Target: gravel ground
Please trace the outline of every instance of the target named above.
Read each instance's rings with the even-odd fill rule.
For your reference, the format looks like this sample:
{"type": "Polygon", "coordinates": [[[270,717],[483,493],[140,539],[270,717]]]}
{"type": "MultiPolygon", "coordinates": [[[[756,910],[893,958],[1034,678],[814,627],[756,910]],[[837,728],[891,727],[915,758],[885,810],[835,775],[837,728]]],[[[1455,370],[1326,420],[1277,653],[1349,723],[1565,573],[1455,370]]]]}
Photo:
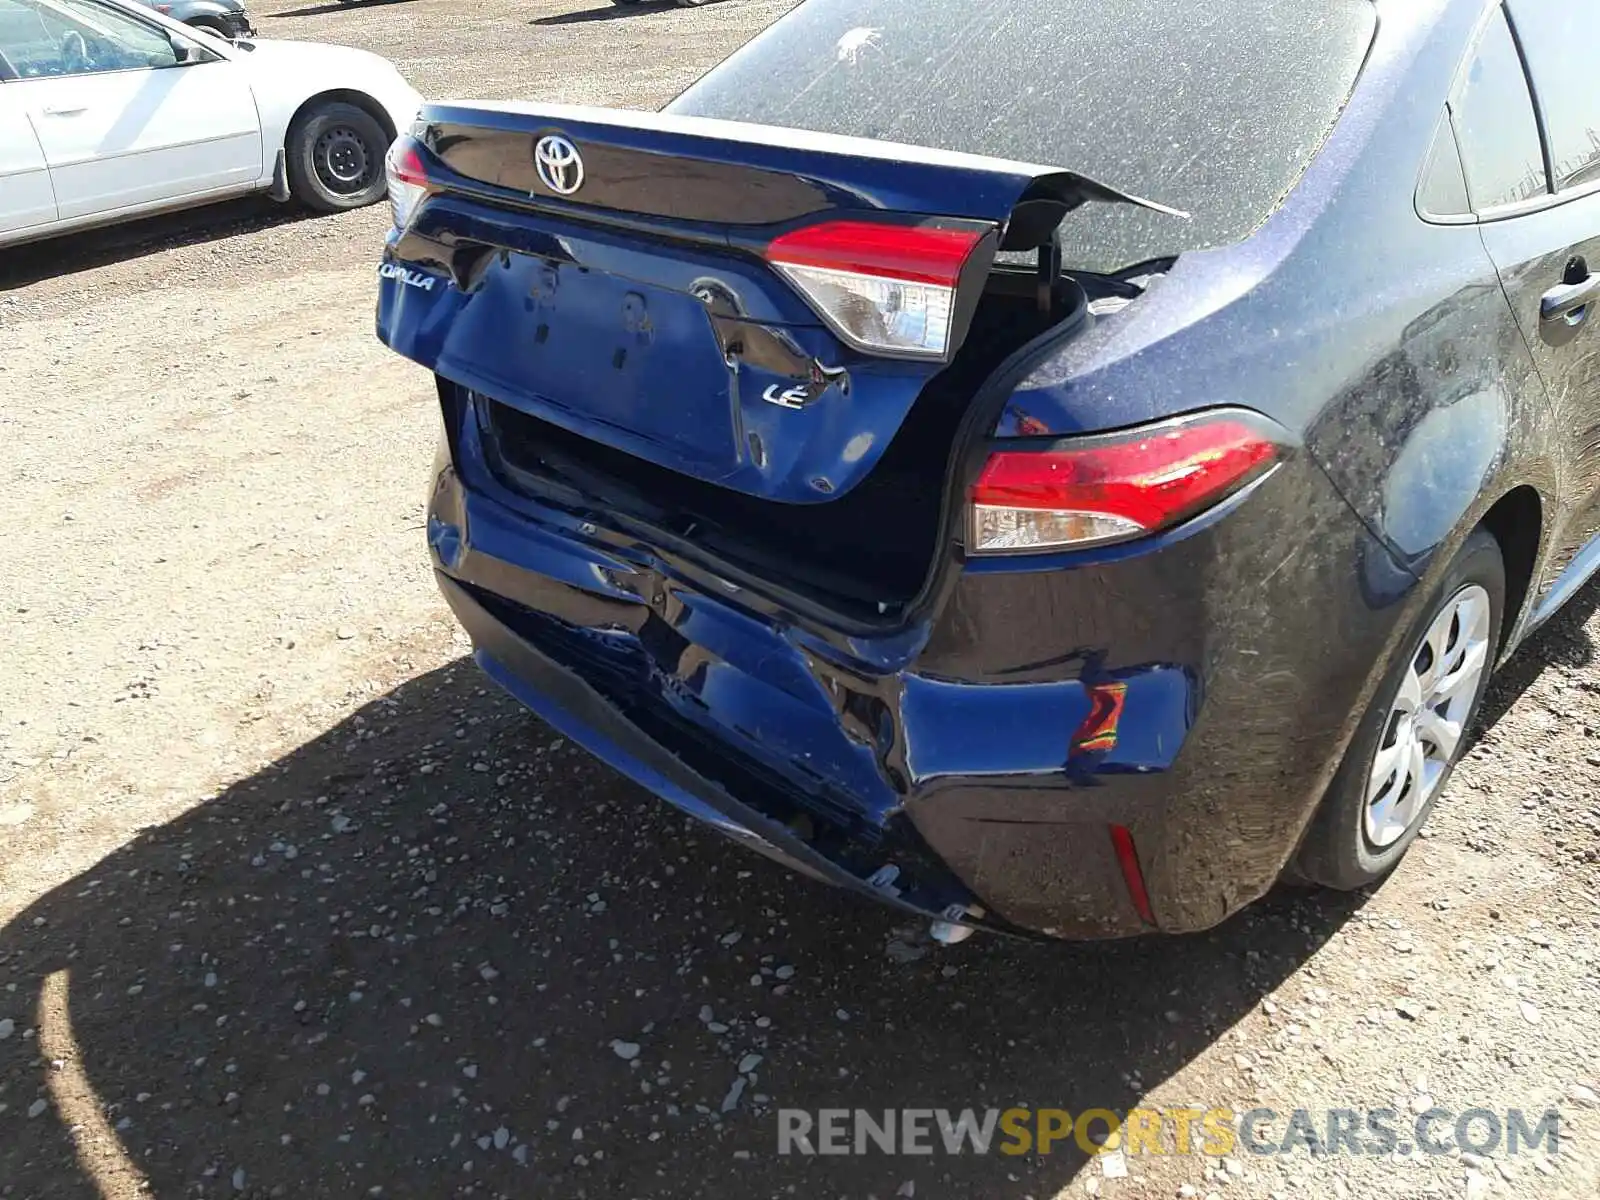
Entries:
{"type": "MultiPolygon", "coordinates": [[[[934,951],[890,914],[810,884],[697,830],[561,741],[478,678],[427,577],[419,503],[435,430],[428,379],[371,337],[372,274],[383,209],[318,220],[254,201],[6,254],[0,262],[0,462],[9,553],[0,597],[9,632],[0,686],[0,1196],[866,1196],[1579,1197],[1600,1195],[1600,865],[1600,703],[1594,587],[1519,656],[1495,686],[1485,727],[1427,833],[1394,879],[1373,896],[1278,895],[1205,937],[1096,946],[1018,946],[987,939],[934,951]],[[1471,1109],[1562,1109],[1558,1154],[1095,1158],[1069,1144],[1048,1156],[778,1157],[775,1109],[782,1107],[1126,1107],[1471,1109]]],[[[655,105],[789,5],[783,0],[627,10],[584,0],[292,5],[276,0],[256,10],[263,34],[352,42],[392,56],[425,93],[655,105]]]]}

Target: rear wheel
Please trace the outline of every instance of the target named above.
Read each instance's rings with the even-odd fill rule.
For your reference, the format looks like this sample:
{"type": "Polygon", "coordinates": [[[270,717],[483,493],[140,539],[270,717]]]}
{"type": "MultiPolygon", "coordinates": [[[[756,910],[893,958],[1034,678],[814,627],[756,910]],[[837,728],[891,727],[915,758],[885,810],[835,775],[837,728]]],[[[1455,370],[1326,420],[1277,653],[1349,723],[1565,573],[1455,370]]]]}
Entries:
{"type": "Polygon", "coordinates": [[[1486,530],[1473,532],[1450,566],[1367,713],[1303,843],[1293,873],[1308,881],[1347,891],[1374,883],[1392,871],[1421,829],[1464,746],[1464,736],[1480,706],[1498,644],[1505,599],[1505,570],[1498,543],[1486,530]]]}
{"type": "Polygon", "coordinates": [[[386,195],[384,157],[390,142],[379,122],[368,111],[348,102],[328,101],[315,106],[296,120],[288,135],[286,161],[290,189],[296,198],[309,207],[322,212],[342,211],[375,203],[386,195]]]}

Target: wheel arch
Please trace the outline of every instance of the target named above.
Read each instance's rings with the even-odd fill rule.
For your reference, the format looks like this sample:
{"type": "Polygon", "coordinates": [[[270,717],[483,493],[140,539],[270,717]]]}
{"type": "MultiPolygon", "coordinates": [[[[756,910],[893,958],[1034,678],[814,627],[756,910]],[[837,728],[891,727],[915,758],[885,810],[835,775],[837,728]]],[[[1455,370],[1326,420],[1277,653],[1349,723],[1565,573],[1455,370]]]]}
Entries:
{"type": "Polygon", "coordinates": [[[1506,578],[1505,612],[1502,618],[1498,651],[1502,656],[1512,648],[1535,593],[1535,577],[1545,533],[1544,501],[1538,489],[1529,484],[1520,484],[1501,495],[1486,511],[1478,524],[1489,531],[1499,544],[1505,568],[1506,578]]]}
{"type": "Polygon", "coordinates": [[[311,111],[323,103],[338,102],[348,103],[363,110],[375,119],[391,143],[398,133],[387,110],[373,96],[357,89],[334,88],[320,91],[304,99],[295,109],[285,127],[283,143],[286,149],[294,132],[311,111]]]}

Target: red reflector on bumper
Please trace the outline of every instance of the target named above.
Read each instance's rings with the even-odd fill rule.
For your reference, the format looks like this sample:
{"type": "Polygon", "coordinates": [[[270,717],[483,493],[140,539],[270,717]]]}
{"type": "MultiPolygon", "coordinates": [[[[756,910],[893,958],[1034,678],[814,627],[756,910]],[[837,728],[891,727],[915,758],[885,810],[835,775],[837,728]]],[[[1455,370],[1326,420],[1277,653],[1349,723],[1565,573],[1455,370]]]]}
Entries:
{"type": "Polygon", "coordinates": [[[1152,926],[1156,924],[1139,861],[1135,844],[1131,833],[1125,826],[1111,825],[1110,831],[1117,859],[1132,902],[1141,919],[1147,924],[1152,926]]]}

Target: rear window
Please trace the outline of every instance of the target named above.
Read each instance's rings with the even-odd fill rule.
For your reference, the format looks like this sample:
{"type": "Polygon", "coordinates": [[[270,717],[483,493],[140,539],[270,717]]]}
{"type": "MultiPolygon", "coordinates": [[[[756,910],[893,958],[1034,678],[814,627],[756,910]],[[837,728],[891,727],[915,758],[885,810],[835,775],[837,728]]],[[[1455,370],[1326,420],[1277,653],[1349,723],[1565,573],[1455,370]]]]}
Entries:
{"type": "Polygon", "coordinates": [[[1548,184],[1538,126],[1521,58],[1503,14],[1498,8],[1492,14],[1466,66],[1450,107],[1472,206],[1479,213],[1520,202],[1547,193],[1548,184]]]}
{"type": "Polygon", "coordinates": [[[1600,7],[1565,0],[1517,0],[1511,6],[1511,14],[1536,87],[1546,124],[1557,187],[1561,190],[1586,187],[1600,180],[1600,92],[1595,88],[1596,53],[1600,51],[1600,7]]]}
{"type": "Polygon", "coordinates": [[[1057,166],[1192,213],[1190,222],[1124,206],[1090,205],[1067,218],[1062,230],[1068,264],[1101,271],[1240,240],[1265,220],[1302,174],[1345,104],[1370,44],[1376,18],[1367,0],[957,0],[809,0],[674,100],[667,111],[903,142],[1057,166]]]}

